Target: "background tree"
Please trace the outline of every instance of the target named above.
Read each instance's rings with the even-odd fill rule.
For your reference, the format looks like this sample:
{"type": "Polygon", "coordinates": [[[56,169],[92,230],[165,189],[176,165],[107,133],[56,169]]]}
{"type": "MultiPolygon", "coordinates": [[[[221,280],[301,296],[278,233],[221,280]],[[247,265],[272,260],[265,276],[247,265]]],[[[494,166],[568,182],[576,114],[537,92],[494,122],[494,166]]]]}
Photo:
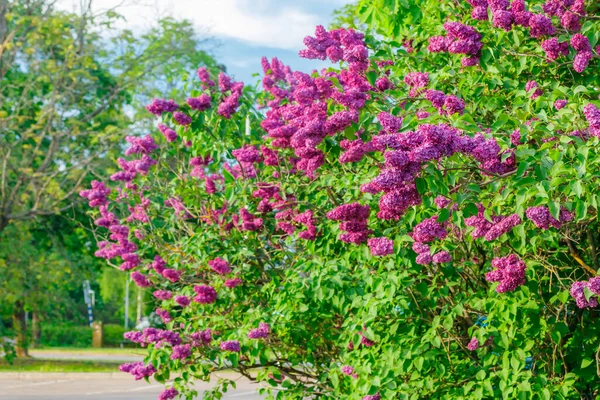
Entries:
{"type": "Polygon", "coordinates": [[[26,355],[26,311],[33,313],[34,320],[68,320],[85,323],[87,314],[75,300],[80,301],[82,279],[96,280],[101,274],[96,263],[89,259],[90,237],[76,225],[89,226],[90,222],[80,211],[77,193],[95,177],[110,176],[113,161],[122,147],[120,139],[124,134],[137,134],[154,129],[152,115],[139,113],[148,98],[174,94],[186,84],[181,75],[190,76],[200,65],[215,69],[220,68],[206,51],[211,45],[210,39],[199,35],[189,21],[164,18],[142,32],[118,29],[113,26],[120,18],[113,10],[99,15],[90,12],[91,1],[85,2],[80,13],[55,10],[53,0],[12,1],[0,0],[0,236],[2,283],[4,290],[0,292],[4,310],[12,315],[18,335],[18,354],[26,355]]]}

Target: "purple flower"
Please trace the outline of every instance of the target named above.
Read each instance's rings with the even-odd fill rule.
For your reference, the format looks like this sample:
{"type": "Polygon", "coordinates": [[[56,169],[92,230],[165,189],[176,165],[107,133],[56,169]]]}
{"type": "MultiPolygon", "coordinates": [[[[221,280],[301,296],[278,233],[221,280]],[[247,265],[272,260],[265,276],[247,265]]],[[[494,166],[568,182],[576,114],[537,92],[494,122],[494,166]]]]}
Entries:
{"type": "Polygon", "coordinates": [[[224,282],[225,286],[229,288],[234,288],[239,285],[243,283],[243,281],[239,278],[232,278],[234,279],[229,279],[224,282]]]}
{"type": "Polygon", "coordinates": [[[197,74],[200,80],[206,87],[215,86],[215,82],[210,79],[210,76],[208,71],[206,67],[202,67],[197,70],[197,74]]]}
{"type": "Polygon", "coordinates": [[[448,263],[452,261],[452,257],[448,251],[442,251],[435,254],[432,259],[433,263],[437,264],[448,263]]]}
{"type": "Polygon", "coordinates": [[[172,294],[170,291],[162,290],[158,290],[153,293],[153,294],[157,299],[162,300],[168,300],[172,298],[172,294]]]}
{"type": "Polygon", "coordinates": [[[566,100],[559,99],[554,102],[554,106],[556,110],[559,110],[565,107],[568,103],[568,101],[566,100]]]}
{"type": "Polygon", "coordinates": [[[526,265],[520,258],[513,254],[506,257],[492,259],[492,266],[496,269],[487,273],[485,277],[488,282],[499,282],[499,284],[496,288],[497,293],[501,293],[513,291],[518,287],[525,283],[525,275],[526,265]]]}
{"type": "Polygon", "coordinates": [[[203,111],[209,109],[211,105],[211,99],[209,95],[207,94],[203,94],[196,98],[189,98],[188,97],[187,102],[193,110],[203,111]]]}
{"type": "Polygon", "coordinates": [[[551,36],[555,34],[556,30],[552,23],[551,19],[544,15],[540,14],[533,14],[529,20],[530,32],[530,36],[537,38],[543,36],[551,36]]]}
{"type": "Polygon", "coordinates": [[[147,105],[146,109],[151,113],[158,116],[162,115],[165,112],[172,112],[176,111],[179,107],[173,100],[153,99],[151,104],[147,105]]]}
{"type": "Polygon", "coordinates": [[[227,261],[221,258],[218,257],[214,259],[209,261],[208,260],[208,264],[211,269],[221,275],[225,275],[230,273],[232,270],[227,261]]]}
{"type": "Polygon", "coordinates": [[[344,365],[346,366],[342,366],[340,369],[342,373],[348,376],[351,376],[355,378],[358,378],[358,376],[355,372],[353,367],[348,365],[344,365]]]}
{"type": "Polygon", "coordinates": [[[184,345],[178,345],[173,347],[173,350],[170,358],[173,360],[182,359],[188,358],[191,354],[191,346],[190,344],[186,344],[184,345]]]}
{"type": "Polygon", "coordinates": [[[204,285],[194,286],[194,291],[196,292],[197,296],[194,297],[194,301],[203,304],[207,304],[214,303],[217,298],[217,292],[213,287],[204,285]]]}
{"type": "Polygon", "coordinates": [[[171,400],[175,398],[179,393],[175,388],[171,387],[161,392],[158,397],[158,400],[171,400]]]}
{"type": "Polygon", "coordinates": [[[415,227],[411,235],[416,242],[427,243],[435,240],[436,239],[444,239],[447,235],[446,230],[443,225],[437,222],[437,215],[432,217],[424,220],[415,227]]]}
{"type": "Polygon", "coordinates": [[[557,37],[553,37],[542,42],[541,45],[542,49],[546,52],[546,56],[551,60],[555,60],[561,56],[568,56],[569,52],[569,42],[565,41],[566,42],[559,42],[557,37]]]}
{"type": "Polygon", "coordinates": [[[192,121],[191,117],[186,114],[178,111],[173,114],[173,117],[176,123],[180,125],[185,126],[189,125],[193,122],[192,121]]]}
{"type": "Polygon", "coordinates": [[[234,352],[239,352],[241,351],[240,342],[236,340],[228,340],[230,341],[225,341],[220,343],[220,346],[221,350],[225,351],[234,352]]]}
{"type": "Polygon", "coordinates": [[[367,395],[362,398],[362,400],[381,400],[381,396],[378,392],[377,394],[371,395],[367,395]]]}
{"type": "Polygon", "coordinates": [[[595,297],[591,297],[587,301],[585,294],[585,288],[588,287],[588,283],[584,281],[577,281],[572,284],[570,291],[571,296],[575,299],[576,303],[579,308],[595,307],[599,304],[595,297]]]}
{"type": "Polygon", "coordinates": [[[258,328],[251,330],[248,334],[249,339],[254,339],[265,338],[269,335],[270,331],[270,328],[268,324],[261,322],[258,328]]]}
{"type": "Polygon", "coordinates": [[[490,241],[494,240],[498,238],[504,234],[512,230],[513,228],[522,223],[522,221],[518,214],[513,214],[504,218],[500,221],[492,226],[487,232],[484,236],[485,240],[490,241]]]}
{"type": "Polygon", "coordinates": [[[190,300],[189,297],[181,295],[177,295],[174,299],[176,303],[180,305],[181,307],[185,307],[189,305],[190,304],[190,300]]]}
{"type": "Polygon", "coordinates": [[[147,287],[151,285],[151,283],[145,275],[138,271],[135,271],[131,273],[131,278],[137,286],[142,287],[147,287]]]}
{"type": "Polygon", "coordinates": [[[477,338],[475,337],[473,337],[470,341],[467,346],[467,349],[471,351],[476,351],[479,347],[479,343],[477,338]]]}
{"type": "Polygon", "coordinates": [[[158,127],[159,130],[163,135],[167,141],[168,142],[172,142],[176,140],[178,136],[176,132],[172,129],[162,124],[159,124],[158,127]]]}
{"type": "Polygon", "coordinates": [[[416,263],[420,265],[427,265],[431,264],[433,260],[431,255],[428,253],[422,253],[418,255],[416,259],[416,263]]]}
{"type": "Polygon", "coordinates": [[[171,315],[170,315],[168,311],[164,310],[165,309],[158,308],[155,312],[163,321],[166,324],[172,321],[171,315]]]}
{"type": "Polygon", "coordinates": [[[370,249],[372,255],[377,256],[383,256],[393,254],[394,250],[393,242],[391,239],[384,237],[379,237],[377,238],[372,238],[368,239],[368,245],[370,249]]]}
{"type": "Polygon", "coordinates": [[[538,228],[546,230],[552,226],[558,229],[562,226],[563,223],[571,220],[572,216],[566,209],[562,208],[559,216],[559,220],[555,219],[551,214],[548,208],[544,206],[540,206],[536,207],[531,207],[526,210],[526,214],[527,218],[533,222],[538,228]]]}

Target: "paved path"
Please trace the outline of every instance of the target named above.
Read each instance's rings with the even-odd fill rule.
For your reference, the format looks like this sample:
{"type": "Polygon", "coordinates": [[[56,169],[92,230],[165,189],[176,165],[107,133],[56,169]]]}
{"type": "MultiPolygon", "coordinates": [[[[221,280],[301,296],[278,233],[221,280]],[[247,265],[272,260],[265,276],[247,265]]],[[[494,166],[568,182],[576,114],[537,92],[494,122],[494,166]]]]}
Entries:
{"type": "MultiPolygon", "coordinates": [[[[158,394],[164,389],[162,385],[155,382],[148,383],[143,380],[137,381],[130,379],[107,378],[81,379],[71,374],[66,374],[62,377],[56,374],[50,375],[46,378],[37,374],[30,379],[12,379],[0,378],[0,400],[138,400],[151,400],[156,399],[158,394]]],[[[237,381],[237,388],[226,393],[222,399],[227,400],[258,400],[266,398],[258,394],[258,386],[240,377],[237,381]]],[[[210,383],[201,382],[194,387],[199,393],[198,399],[202,398],[203,391],[214,386],[210,383]]]]}

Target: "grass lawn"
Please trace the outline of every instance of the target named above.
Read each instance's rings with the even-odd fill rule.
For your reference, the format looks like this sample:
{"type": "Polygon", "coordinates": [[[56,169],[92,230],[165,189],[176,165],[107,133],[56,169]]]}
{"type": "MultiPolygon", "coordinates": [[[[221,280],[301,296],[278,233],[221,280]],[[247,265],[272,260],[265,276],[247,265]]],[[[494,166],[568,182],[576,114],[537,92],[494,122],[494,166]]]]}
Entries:
{"type": "Polygon", "coordinates": [[[90,361],[72,361],[54,360],[32,359],[15,359],[12,365],[7,363],[4,359],[0,359],[0,372],[118,372],[118,367],[119,363],[100,362],[90,361]]]}
{"type": "Polygon", "coordinates": [[[132,355],[147,356],[147,348],[82,348],[60,347],[52,347],[50,348],[40,348],[30,349],[30,351],[36,354],[42,355],[45,353],[59,353],[83,355],[89,354],[90,355],[97,355],[101,354],[110,355],[132,355]]]}

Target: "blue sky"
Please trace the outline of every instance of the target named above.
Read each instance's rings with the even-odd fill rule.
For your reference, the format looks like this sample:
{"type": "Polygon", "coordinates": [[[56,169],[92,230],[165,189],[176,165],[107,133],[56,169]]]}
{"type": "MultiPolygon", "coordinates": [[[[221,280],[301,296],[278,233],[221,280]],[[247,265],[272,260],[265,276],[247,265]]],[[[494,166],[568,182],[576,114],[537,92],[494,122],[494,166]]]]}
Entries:
{"type": "MultiPolygon", "coordinates": [[[[218,61],[226,65],[229,73],[249,84],[257,79],[252,77],[252,73],[261,72],[260,61],[261,56],[277,57],[296,70],[309,71],[321,68],[327,64],[316,61],[299,59],[297,51],[303,48],[302,37],[314,33],[314,27],[319,24],[327,26],[331,20],[332,11],[352,1],[350,0],[124,0],[92,0],[93,8],[97,11],[118,6],[117,11],[125,17],[129,28],[143,28],[161,16],[169,15],[178,18],[187,18],[194,22],[199,31],[217,39],[217,45],[213,48],[213,52],[218,61]]],[[[60,7],[71,8],[80,0],[60,0],[60,7]]]]}

